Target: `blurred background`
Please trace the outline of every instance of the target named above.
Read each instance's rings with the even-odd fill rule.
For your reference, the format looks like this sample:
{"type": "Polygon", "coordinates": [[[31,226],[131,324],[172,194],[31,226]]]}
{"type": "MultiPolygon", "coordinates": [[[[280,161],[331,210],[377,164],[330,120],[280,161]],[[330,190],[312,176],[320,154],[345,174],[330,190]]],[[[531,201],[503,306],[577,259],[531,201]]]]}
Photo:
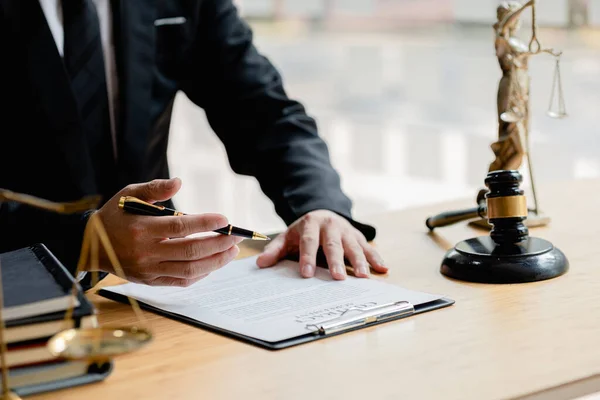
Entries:
{"type": "MultiPolygon", "coordinates": [[[[496,94],[501,73],[495,56],[493,28],[498,0],[237,0],[238,9],[254,29],[256,46],[281,70],[288,95],[301,101],[319,124],[321,135],[329,145],[334,167],[341,173],[343,188],[354,202],[355,217],[368,221],[370,214],[461,198],[466,199],[465,207],[473,205],[493,156],[490,145],[497,137],[496,94]]],[[[538,0],[539,38],[543,46],[564,50],[561,68],[568,118],[556,120],[547,116],[555,63],[549,55],[538,55],[531,62],[531,123],[532,157],[537,185],[573,179],[600,178],[600,129],[597,115],[600,102],[600,0],[538,0]]],[[[222,212],[232,223],[269,233],[285,227],[253,178],[236,176],[229,167],[224,149],[206,122],[203,112],[181,94],[176,103],[169,153],[172,174],[183,179],[183,188],[176,198],[177,207],[186,212],[222,212]]],[[[520,35],[528,42],[531,35],[530,13],[523,15],[520,35]]]]}

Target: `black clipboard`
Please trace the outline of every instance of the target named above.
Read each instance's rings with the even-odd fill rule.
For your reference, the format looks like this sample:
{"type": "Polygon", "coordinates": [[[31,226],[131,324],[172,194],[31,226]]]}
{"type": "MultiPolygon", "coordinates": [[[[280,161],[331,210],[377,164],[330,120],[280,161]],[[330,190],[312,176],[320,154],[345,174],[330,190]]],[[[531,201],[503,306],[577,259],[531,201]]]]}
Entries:
{"type": "MultiPolygon", "coordinates": [[[[142,309],[197,327],[228,337],[242,341],[269,350],[279,350],[302,344],[335,336],[345,333],[393,321],[453,305],[456,301],[446,298],[414,306],[408,302],[400,301],[396,303],[380,306],[366,310],[358,310],[357,314],[347,318],[343,315],[338,318],[326,321],[322,321],[317,324],[308,324],[315,327],[315,331],[308,331],[303,335],[280,341],[270,342],[227,330],[178,314],[166,311],[139,301],[138,303],[142,309]],[[351,325],[338,329],[337,324],[352,318],[363,318],[367,320],[360,325],[351,325]],[[333,326],[328,329],[321,329],[329,326],[333,326]],[[368,315],[363,312],[368,311],[368,315]]],[[[126,296],[102,289],[97,292],[101,296],[127,305],[129,302],[126,296]]]]}

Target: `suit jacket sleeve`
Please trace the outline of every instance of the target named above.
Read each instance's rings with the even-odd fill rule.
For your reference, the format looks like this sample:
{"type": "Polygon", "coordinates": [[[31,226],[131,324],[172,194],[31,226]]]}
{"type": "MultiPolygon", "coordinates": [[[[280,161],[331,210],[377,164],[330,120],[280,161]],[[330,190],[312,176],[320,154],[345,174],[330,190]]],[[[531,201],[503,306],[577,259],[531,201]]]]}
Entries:
{"type": "Polygon", "coordinates": [[[239,16],[231,0],[203,0],[196,42],[188,58],[189,62],[183,76],[183,89],[190,99],[205,110],[210,124],[225,146],[232,169],[237,173],[256,177],[264,193],[273,201],[276,210],[286,223],[290,224],[306,213],[319,209],[331,210],[345,217],[371,241],[375,235],[375,228],[353,221],[351,214],[351,202],[341,189],[339,175],[331,165],[327,146],[319,136],[315,120],[308,116],[301,104],[289,98],[284,89],[281,76],[268,59],[261,55],[253,45],[251,29],[239,16]]]}

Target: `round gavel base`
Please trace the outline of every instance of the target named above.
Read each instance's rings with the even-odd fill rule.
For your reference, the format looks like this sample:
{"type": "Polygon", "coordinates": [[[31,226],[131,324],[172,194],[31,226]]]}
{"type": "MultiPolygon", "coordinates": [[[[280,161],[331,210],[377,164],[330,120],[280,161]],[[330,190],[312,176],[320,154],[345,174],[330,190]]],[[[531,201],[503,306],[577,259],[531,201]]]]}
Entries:
{"type": "Polygon", "coordinates": [[[557,277],[567,272],[569,265],[568,261],[564,254],[549,242],[539,238],[531,237],[516,245],[502,246],[497,245],[490,236],[474,238],[458,243],[455,248],[447,252],[442,263],[441,270],[442,274],[455,279],[466,281],[484,283],[522,283],[546,280],[557,277]]]}

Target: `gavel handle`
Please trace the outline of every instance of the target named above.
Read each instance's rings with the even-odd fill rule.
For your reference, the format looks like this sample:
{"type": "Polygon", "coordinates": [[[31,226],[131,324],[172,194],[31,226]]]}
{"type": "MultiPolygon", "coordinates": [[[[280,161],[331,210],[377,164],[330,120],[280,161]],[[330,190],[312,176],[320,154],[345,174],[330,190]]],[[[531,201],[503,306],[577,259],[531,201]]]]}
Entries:
{"type": "Polygon", "coordinates": [[[426,221],[426,225],[430,230],[434,230],[435,228],[447,226],[455,223],[479,217],[486,218],[487,209],[484,203],[482,205],[472,208],[454,211],[445,212],[429,218],[426,221]]]}

